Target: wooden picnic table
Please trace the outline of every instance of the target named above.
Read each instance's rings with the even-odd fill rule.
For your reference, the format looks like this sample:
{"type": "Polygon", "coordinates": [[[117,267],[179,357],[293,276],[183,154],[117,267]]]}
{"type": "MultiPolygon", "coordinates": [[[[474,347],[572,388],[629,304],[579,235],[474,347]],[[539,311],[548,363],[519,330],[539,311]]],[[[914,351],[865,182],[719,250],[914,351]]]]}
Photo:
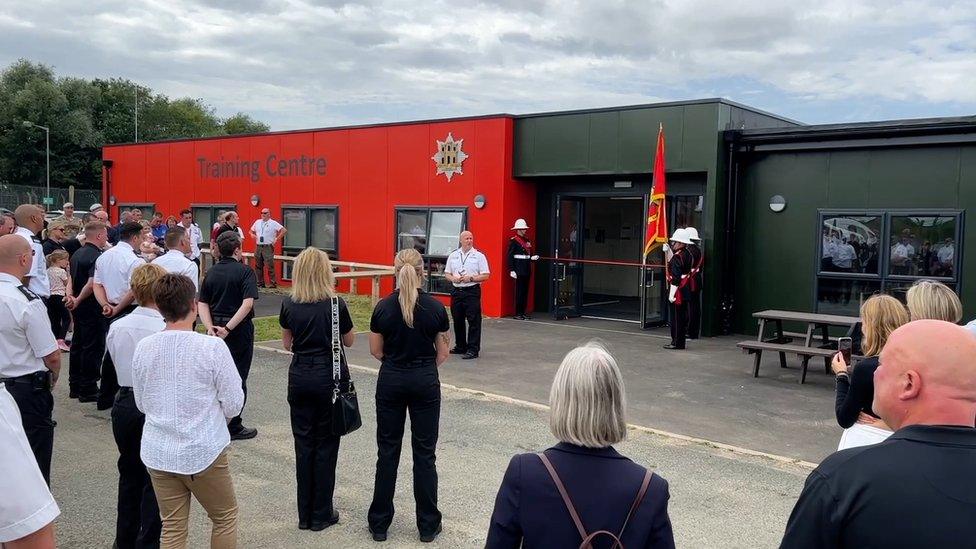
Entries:
{"type": "Polygon", "coordinates": [[[824,358],[825,370],[829,375],[831,356],[836,352],[828,330],[832,326],[847,327],[849,334],[861,319],[857,317],[781,310],[765,310],[752,314],[760,322],[756,341],[744,341],[737,344],[743,350],[755,355],[754,377],[758,377],[759,368],[763,351],[770,351],[779,353],[781,367],[786,368],[786,353],[797,354],[802,359],[800,383],[804,383],[809,360],[815,356],[824,358]],[[804,333],[784,332],[783,322],[805,323],[807,327],[804,333]],[[775,335],[770,338],[766,338],[766,325],[770,322],[775,323],[775,335]],[[803,344],[793,344],[793,336],[803,337],[803,344]],[[816,341],[814,332],[819,332],[816,341]]]}

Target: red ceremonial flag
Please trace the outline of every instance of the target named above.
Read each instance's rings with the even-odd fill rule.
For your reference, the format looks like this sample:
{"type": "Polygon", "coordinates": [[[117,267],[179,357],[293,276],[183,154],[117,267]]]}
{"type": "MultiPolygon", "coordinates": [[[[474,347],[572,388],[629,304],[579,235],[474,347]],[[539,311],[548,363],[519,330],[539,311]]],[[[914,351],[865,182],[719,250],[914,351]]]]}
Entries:
{"type": "Polygon", "coordinates": [[[665,139],[663,129],[663,124],[660,124],[653,170],[652,190],[648,210],[648,216],[644,252],[645,256],[661,245],[668,242],[668,232],[665,202],[666,191],[665,170],[665,139]]]}

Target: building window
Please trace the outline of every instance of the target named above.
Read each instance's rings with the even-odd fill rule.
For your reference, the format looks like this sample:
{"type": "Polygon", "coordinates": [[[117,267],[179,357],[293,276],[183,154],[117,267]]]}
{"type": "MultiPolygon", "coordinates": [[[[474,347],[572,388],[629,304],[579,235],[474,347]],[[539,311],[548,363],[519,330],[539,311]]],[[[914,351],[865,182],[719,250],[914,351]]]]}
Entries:
{"type": "Polygon", "coordinates": [[[139,209],[142,214],[142,219],[147,221],[151,220],[155,211],[155,203],[121,203],[117,206],[121,217],[122,212],[135,209],[139,209]]]}
{"type": "Polygon", "coordinates": [[[219,223],[219,218],[229,211],[236,211],[237,208],[235,204],[223,204],[207,205],[193,204],[190,208],[192,212],[194,222],[199,226],[202,234],[202,240],[200,244],[200,248],[205,249],[209,249],[210,243],[210,237],[213,231],[219,223]]]}
{"type": "Polygon", "coordinates": [[[961,251],[959,241],[962,228],[962,213],[958,211],[908,212],[894,211],[820,211],[819,270],[817,276],[817,312],[857,316],[862,302],[875,293],[884,292],[904,300],[905,292],[916,280],[925,278],[939,280],[957,291],[960,278],[958,268],[961,251]]]}
{"type": "Polygon", "coordinates": [[[396,243],[397,249],[415,248],[423,257],[428,278],[427,290],[432,293],[450,293],[452,285],[444,276],[447,256],[458,247],[458,236],[466,226],[466,208],[404,208],[396,210],[396,243]]]}
{"type": "MultiPolygon", "coordinates": [[[[282,224],[287,230],[282,242],[282,254],[291,256],[296,255],[309,246],[318,248],[328,253],[330,259],[334,260],[338,259],[337,246],[338,210],[337,206],[283,206],[282,211],[282,224]]],[[[284,262],[283,271],[283,279],[291,279],[292,261],[284,262]]]]}

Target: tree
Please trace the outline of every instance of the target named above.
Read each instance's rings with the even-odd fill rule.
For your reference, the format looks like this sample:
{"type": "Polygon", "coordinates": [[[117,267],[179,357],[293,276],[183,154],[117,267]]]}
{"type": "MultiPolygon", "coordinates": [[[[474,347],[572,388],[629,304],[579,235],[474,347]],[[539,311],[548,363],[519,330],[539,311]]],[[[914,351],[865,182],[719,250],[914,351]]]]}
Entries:
{"type": "Polygon", "coordinates": [[[202,99],[188,98],[173,99],[126,79],[88,80],[69,77],[58,78],[51,67],[21,59],[0,72],[0,183],[42,185],[46,177],[44,132],[36,128],[23,126],[25,121],[51,128],[51,186],[62,187],[73,184],[80,188],[98,188],[101,184],[101,149],[104,144],[134,142],[136,137],[136,105],[138,100],[138,140],[144,141],[267,132],[268,126],[241,112],[224,120],[217,116],[215,110],[202,99]]]}

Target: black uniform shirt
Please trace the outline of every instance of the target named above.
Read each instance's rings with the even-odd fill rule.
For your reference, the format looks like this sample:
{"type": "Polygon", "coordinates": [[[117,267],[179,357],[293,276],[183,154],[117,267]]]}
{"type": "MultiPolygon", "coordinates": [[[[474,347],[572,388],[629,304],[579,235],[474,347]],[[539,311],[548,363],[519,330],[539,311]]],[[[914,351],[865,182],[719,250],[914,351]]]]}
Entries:
{"type": "MultiPolygon", "coordinates": [[[[282,328],[292,331],[293,339],[292,353],[301,356],[332,355],[332,305],[329,299],[313,303],[294,303],[290,297],[286,297],[282,302],[279,318],[279,323],[282,328]]],[[[349,333],[354,327],[346,304],[343,299],[339,297],[339,332],[343,335],[349,333]]]]}
{"type": "Polygon", "coordinates": [[[686,300],[690,298],[691,292],[691,281],[682,279],[683,276],[690,273],[692,266],[692,257],[688,248],[682,248],[674,253],[667,265],[668,272],[671,284],[678,286],[683,299],[686,300]]]}
{"type": "MultiPolygon", "coordinates": [[[[702,260],[703,252],[699,245],[692,244],[686,247],[691,257],[691,268],[698,267],[702,260]]],[[[694,284],[688,283],[692,292],[698,292],[702,291],[703,277],[700,269],[694,276],[694,284]]]]}
{"type": "Polygon", "coordinates": [[[446,309],[443,304],[425,292],[420,291],[414,313],[414,327],[410,328],[404,323],[399,301],[399,289],[378,303],[373,312],[369,329],[374,333],[381,334],[384,339],[384,362],[403,364],[419,359],[433,359],[437,356],[435,341],[439,333],[449,331],[450,326],[446,309]]]}
{"type": "MultiPolygon", "coordinates": [[[[74,296],[77,297],[94,273],[96,260],[103,253],[98,247],[91,243],[87,243],[70,257],[70,274],[72,281],[72,291],[74,296]]],[[[100,308],[96,299],[93,293],[82,302],[77,305],[80,307],[91,307],[100,308]]]]}
{"type": "Polygon", "coordinates": [[[65,246],[61,243],[59,243],[49,238],[42,240],[42,245],[44,252],[44,256],[50,255],[53,251],[60,250],[66,250],[65,246]]]}
{"type": "MultiPolygon", "coordinates": [[[[254,271],[233,258],[222,258],[212,268],[208,270],[200,288],[199,302],[208,304],[212,317],[231,318],[240,307],[244,299],[249,298],[259,299],[254,271]]],[[[246,320],[253,318],[253,309],[248,313],[246,320]]]]}
{"type": "MultiPolygon", "coordinates": [[[[531,259],[527,258],[518,259],[513,256],[518,255],[531,255],[530,250],[523,247],[515,237],[511,237],[508,249],[509,269],[516,272],[517,276],[529,276],[531,271],[531,259]]],[[[530,247],[532,243],[526,240],[530,247]]]]}
{"type": "Polygon", "coordinates": [[[826,458],[810,475],[788,521],[781,548],[795,549],[812,548],[953,548],[976,547],[976,457],[976,429],[969,427],[913,425],[900,429],[882,443],[839,451],[826,458]]]}

